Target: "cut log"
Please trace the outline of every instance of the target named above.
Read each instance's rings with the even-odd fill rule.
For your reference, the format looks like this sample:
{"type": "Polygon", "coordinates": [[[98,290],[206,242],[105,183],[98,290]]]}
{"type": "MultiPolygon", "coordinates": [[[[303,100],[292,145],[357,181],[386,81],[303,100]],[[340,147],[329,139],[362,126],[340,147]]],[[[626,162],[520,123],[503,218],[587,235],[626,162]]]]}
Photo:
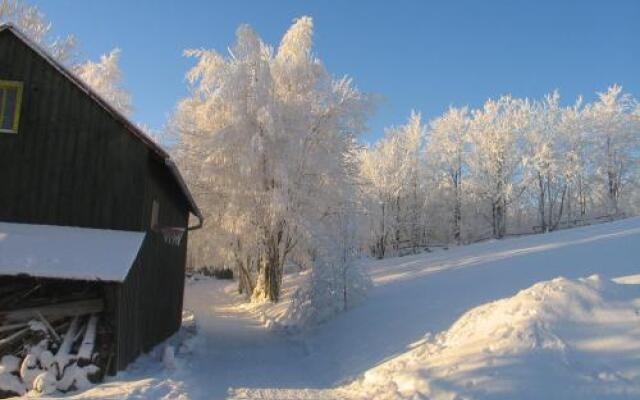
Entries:
{"type": "Polygon", "coordinates": [[[27,327],[5,338],[0,340],[0,349],[4,348],[6,346],[10,345],[14,342],[18,340],[29,333],[32,330],[28,327],[27,327]]]}
{"type": "Polygon", "coordinates": [[[54,371],[48,370],[50,371],[44,371],[37,376],[34,380],[33,384],[33,388],[37,393],[45,395],[51,394],[56,391],[57,387],[57,379],[56,375],[54,371]]]}
{"type": "Polygon", "coordinates": [[[58,351],[55,356],[55,362],[57,363],[58,367],[59,374],[62,374],[69,361],[73,357],[69,354],[79,327],[79,318],[77,315],[72,321],[66,333],[58,351]]]}
{"type": "Polygon", "coordinates": [[[38,312],[44,317],[52,319],[84,315],[89,314],[98,313],[103,310],[104,305],[102,299],[94,299],[92,300],[85,300],[51,305],[39,307],[27,308],[18,310],[6,311],[0,312],[0,322],[4,321],[3,324],[7,322],[25,322],[37,317],[38,312]]]}
{"type": "Polygon", "coordinates": [[[18,323],[14,324],[11,324],[0,326],[0,333],[8,332],[13,331],[20,328],[26,327],[29,324],[27,323],[18,323]]]}
{"type": "Polygon", "coordinates": [[[94,348],[97,329],[98,316],[94,314],[89,319],[82,342],[82,343],[78,352],[78,358],[81,360],[90,360],[93,354],[94,348]]]}
{"type": "Polygon", "coordinates": [[[37,314],[39,320],[43,323],[51,335],[55,338],[57,342],[60,342],[61,340],[60,336],[57,333],[53,328],[47,319],[43,316],[41,312],[37,311],[36,312],[36,316],[37,314]]]}
{"type": "Polygon", "coordinates": [[[38,375],[44,371],[37,366],[37,356],[33,354],[27,354],[22,363],[20,370],[20,377],[22,381],[25,385],[28,390],[33,389],[33,383],[35,379],[38,375]]]}

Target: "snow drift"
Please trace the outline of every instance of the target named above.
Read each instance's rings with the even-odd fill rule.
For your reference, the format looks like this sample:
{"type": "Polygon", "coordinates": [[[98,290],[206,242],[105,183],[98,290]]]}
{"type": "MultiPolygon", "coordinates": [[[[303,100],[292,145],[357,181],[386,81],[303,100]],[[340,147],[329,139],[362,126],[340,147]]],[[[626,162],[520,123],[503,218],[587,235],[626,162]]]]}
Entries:
{"type": "Polygon", "coordinates": [[[468,311],[447,330],[433,337],[427,335],[423,341],[414,344],[413,349],[366,372],[362,378],[343,389],[342,395],[357,398],[394,399],[398,398],[461,399],[487,398],[496,399],[554,398],[571,399],[598,398],[638,398],[640,393],[640,288],[636,285],[622,285],[595,275],[588,278],[573,280],[560,278],[536,284],[512,297],[485,304],[468,311]]]}

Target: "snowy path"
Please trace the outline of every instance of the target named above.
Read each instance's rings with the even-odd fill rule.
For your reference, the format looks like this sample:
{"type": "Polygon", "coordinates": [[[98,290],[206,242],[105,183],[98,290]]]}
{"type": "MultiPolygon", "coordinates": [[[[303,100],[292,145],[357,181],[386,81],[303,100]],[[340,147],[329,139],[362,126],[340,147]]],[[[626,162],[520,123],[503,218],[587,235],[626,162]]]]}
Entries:
{"type": "MultiPolygon", "coordinates": [[[[226,282],[204,281],[190,284],[185,306],[196,314],[201,343],[196,346],[199,352],[193,359],[188,368],[199,375],[198,379],[211,382],[208,393],[223,397],[229,387],[261,387],[273,385],[274,379],[283,386],[304,387],[312,384],[313,379],[304,368],[300,368],[299,361],[304,359],[305,355],[304,347],[290,337],[268,330],[253,316],[234,307],[241,300],[232,294],[226,292],[236,286],[226,282]]],[[[209,397],[203,392],[203,398],[209,397]]]]}
{"type": "Polygon", "coordinates": [[[238,299],[224,290],[229,288],[223,283],[206,281],[193,283],[189,287],[185,306],[195,312],[200,330],[198,350],[176,371],[171,372],[145,367],[146,361],[121,377],[126,382],[113,382],[84,393],[81,397],[175,398],[182,394],[186,398],[207,399],[228,398],[231,388],[266,389],[236,392],[235,398],[290,398],[327,398],[314,390],[328,388],[352,379],[385,360],[403,352],[427,332],[435,333],[446,329],[467,310],[483,303],[515,294],[537,282],[561,276],[576,278],[598,273],[606,277],[615,277],[640,273],[640,219],[632,219],[614,223],[542,235],[482,243],[428,254],[371,262],[369,266],[376,285],[365,303],[321,327],[303,342],[263,328],[257,319],[237,307],[238,299]],[[268,389],[295,389],[310,388],[307,392],[292,390],[276,391],[268,389]],[[117,392],[118,386],[129,388],[124,392],[117,392]]]}

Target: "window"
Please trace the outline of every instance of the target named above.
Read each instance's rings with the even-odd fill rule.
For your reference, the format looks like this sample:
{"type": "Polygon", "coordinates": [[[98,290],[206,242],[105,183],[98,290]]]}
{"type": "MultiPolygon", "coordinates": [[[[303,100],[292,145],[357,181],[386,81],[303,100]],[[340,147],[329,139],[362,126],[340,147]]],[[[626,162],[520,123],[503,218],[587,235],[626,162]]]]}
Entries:
{"type": "Polygon", "coordinates": [[[0,132],[9,133],[17,133],[19,124],[20,112],[22,98],[23,86],[21,82],[5,81],[0,80],[0,132]]]}

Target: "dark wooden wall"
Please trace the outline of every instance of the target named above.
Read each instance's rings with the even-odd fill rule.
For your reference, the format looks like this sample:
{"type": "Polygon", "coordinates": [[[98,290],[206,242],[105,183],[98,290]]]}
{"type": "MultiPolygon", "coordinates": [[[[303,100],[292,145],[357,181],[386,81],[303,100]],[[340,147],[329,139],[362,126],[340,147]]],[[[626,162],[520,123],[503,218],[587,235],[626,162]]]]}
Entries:
{"type": "Polygon", "coordinates": [[[139,231],[148,231],[143,247],[125,282],[117,286],[115,298],[118,303],[114,306],[118,340],[117,361],[119,368],[123,368],[141,352],[147,350],[176,331],[180,327],[186,254],[186,233],[179,248],[164,243],[160,234],[150,231],[151,209],[154,198],[160,203],[160,225],[187,227],[190,206],[163,162],[124,126],[11,32],[6,30],[0,33],[0,80],[14,80],[24,82],[22,110],[18,135],[0,133],[0,221],[139,231]]]}
{"type": "MultiPolygon", "coordinates": [[[[183,294],[187,245],[187,234],[185,233],[179,246],[167,244],[159,232],[153,232],[150,227],[141,252],[124,284],[119,286],[118,330],[120,337],[118,341],[118,368],[122,369],[140,353],[149,351],[153,346],[170,336],[180,327],[183,302],[183,294]]],[[[155,199],[160,204],[159,225],[164,226],[187,227],[188,215],[184,213],[184,207],[172,194],[176,189],[172,180],[166,178],[166,170],[161,168],[154,162],[149,162],[148,166],[152,179],[147,180],[145,221],[151,222],[151,205],[155,199]]]]}
{"type": "Polygon", "coordinates": [[[23,222],[129,230],[140,230],[144,197],[145,167],[148,151],[145,146],[82,91],[10,32],[0,32],[0,79],[22,81],[24,85],[23,103],[18,134],[0,133],[0,221],[23,222]]]}

